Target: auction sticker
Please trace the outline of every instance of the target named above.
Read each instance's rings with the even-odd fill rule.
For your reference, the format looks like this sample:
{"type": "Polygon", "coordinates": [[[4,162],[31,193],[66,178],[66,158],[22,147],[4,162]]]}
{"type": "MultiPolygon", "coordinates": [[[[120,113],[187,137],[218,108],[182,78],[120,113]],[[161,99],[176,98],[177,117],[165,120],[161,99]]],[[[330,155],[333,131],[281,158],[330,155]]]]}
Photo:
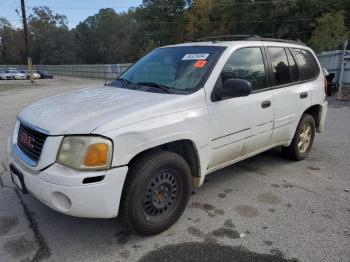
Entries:
{"type": "Polygon", "coordinates": [[[199,60],[195,63],[194,67],[195,65],[195,68],[202,68],[206,65],[208,61],[204,60],[199,60]]]}
{"type": "Polygon", "coordinates": [[[203,53],[201,54],[187,54],[181,59],[184,60],[206,60],[209,56],[211,54],[203,53]]]}

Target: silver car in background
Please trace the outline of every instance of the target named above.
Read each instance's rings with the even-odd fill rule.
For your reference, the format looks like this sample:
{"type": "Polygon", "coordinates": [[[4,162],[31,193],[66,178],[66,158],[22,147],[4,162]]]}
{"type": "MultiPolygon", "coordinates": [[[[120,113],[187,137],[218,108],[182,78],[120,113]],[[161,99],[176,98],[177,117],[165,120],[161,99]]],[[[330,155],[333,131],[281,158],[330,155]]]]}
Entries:
{"type": "MultiPolygon", "coordinates": [[[[20,74],[21,73],[25,74],[26,78],[26,79],[30,79],[30,75],[29,70],[20,70],[20,74]]],[[[33,71],[33,78],[36,79],[40,79],[41,77],[41,75],[34,70],[33,71]]]]}
{"type": "Polygon", "coordinates": [[[8,68],[10,69],[6,70],[6,72],[12,75],[12,79],[21,80],[26,80],[26,75],[18,71],[17,69],[13,68],[8,68]]]}
{"type": "Polygon", "coordinates": [[[0,80],[12,80],[13,78],[12,74],[8,73],[4,70],[0,70],[0,80]]]}

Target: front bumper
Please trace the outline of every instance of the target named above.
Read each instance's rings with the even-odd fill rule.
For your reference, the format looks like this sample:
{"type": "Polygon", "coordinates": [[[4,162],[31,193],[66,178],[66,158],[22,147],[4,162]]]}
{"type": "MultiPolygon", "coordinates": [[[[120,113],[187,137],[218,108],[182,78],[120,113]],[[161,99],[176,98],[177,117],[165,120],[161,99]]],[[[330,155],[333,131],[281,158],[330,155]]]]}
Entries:
{"type": "Polygon", "coordinates": [[[33,171],[21,160],[17,156],[12,150],[12,142],[9,138],[7,151],[11,168],[11,174],[13,181],[22,191],[26,189],[39,200],[51,208],[61,213],[77,217],[98,218],[111,218],[117,216],[124,182],[128,171],[128,167],[113,168],[107,171],[77,171],[60,165],[56,163],[41,171],[33,171]],[[84,184],[82,180],[93,177],[103,177],[103,181],[84,184]],[[20,172],[21,176],[15,175],[20,172]]]}

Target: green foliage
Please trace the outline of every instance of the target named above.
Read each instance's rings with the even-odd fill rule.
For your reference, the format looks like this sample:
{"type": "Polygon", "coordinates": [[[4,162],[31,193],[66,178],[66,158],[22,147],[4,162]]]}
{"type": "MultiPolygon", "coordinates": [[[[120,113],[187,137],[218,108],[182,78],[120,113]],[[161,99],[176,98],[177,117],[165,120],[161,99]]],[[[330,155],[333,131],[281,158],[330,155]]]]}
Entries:
{"type": "Polygon", "coordinates": [[[138,56],[137,52],[136,35],[138,31],[138,27],[136,23],[133,19],[130,13],[117,14],[113,9],[101,9],[98,14],[87,18],[84,22],[79,23],[79,24],[74,31],[77,54],[83,63],[121,63],[135,60],[138,56]]]}
{"type": "Polygon", "coordinates": [[[344,41],[349,37],[349,31],[345,24],[345,19],[341,12],[335,13],[328,13],[322,16],[321,18],[317,19],[317,27],[313,33],[311,38],[310,43],[314,48],[317,52],[334,50],[340,47],[344,41]]]}
{"type": "Polygon", "coordinates": [[[22,30],[17,29],[13,28],[9,22],[4,18],[0,18],[0,40],[1,38],[0,45],[0,62],[4,64],[20,64],[25,59],[25,55],[23,38],[23,34],[22,30]]]}
{"type": "MultiPolygon", "coordinates": [[[[309,44],[318,51],[337,49],[343,40],[349,36],[350,18],[350,0],[342,0],[224,0],[144,0],[139,7],[131,9],[127,12],[119,13],[110,8],[102,9],[96,14],[87,18],[71,30],[67,25],[67,19],[64,15],[56,14],[47,7],[34,7],[28,19],[32,57],[35,64],[112,63],[134,62],[146,53],[159,46],[197,40],[201,38],[215,35],[236,34],[254,34],[269,37],[291,39],[299,39],[309,44]]],[[[22,30],[14,27],[5,19],[0,19],[0,63],[26,63],[22,30]]]]}

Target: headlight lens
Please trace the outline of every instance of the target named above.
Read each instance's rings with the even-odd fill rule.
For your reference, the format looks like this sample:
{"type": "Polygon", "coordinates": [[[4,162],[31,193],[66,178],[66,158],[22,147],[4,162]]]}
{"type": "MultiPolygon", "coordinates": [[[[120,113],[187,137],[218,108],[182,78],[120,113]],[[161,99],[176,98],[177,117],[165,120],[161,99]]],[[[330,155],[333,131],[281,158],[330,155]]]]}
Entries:
{"type": "Polygon", "coordinates": [[[73,168],[77,169],[86,170],[102,170],[109,169],[111,165],[112,153],[113,149],[112,142],[108,139],[96,136],[67,136],[62,139],[59,151],[57,157],[57,163],[73,168]]]}

